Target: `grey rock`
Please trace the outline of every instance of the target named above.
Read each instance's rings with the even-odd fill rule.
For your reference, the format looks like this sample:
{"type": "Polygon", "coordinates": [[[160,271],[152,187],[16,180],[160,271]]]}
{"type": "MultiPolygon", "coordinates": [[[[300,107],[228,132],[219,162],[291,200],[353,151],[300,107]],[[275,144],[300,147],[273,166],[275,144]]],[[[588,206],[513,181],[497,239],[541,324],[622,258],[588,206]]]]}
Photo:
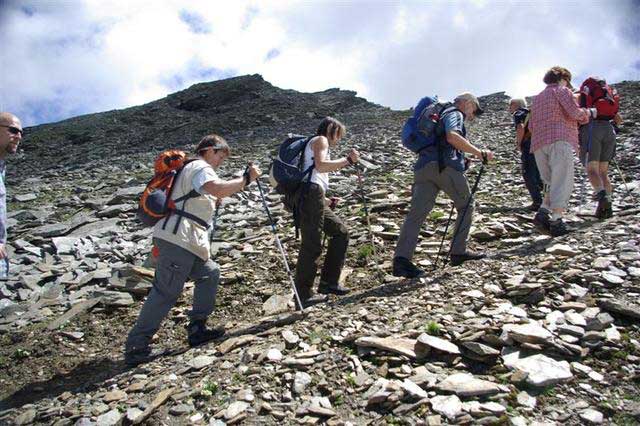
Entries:
{"type": "Polygon", "coordinates": [[[459,398],[455,395],[451,395],[447,396],[436,396],[430,399],[432,410],[447,417],[450,420],[454,420],[458,415],[462,413],[462,403],[459,398]]]}
{"type": "Polygon", "coordinates": [[[308,373],[304,372],[296,372],[295,375],[293,385],[293,392],[297,394],[302,394],[305,390],[311,383],[312,379],[308,373]]]}
{"type": "Polygon", "coordinates": [[[499,393],[500,389],[498,385],[489,381],[476,378],[473,375],[465,373],[458,373],[449,376],[437,385],[437,388],[441,391],[448,392],[452,392],[461,397],[469,397],[476,396],[493,395],[499,393]]]}
{"type": "Polygon", "coordinates": [[[113,409],[97,417],[96,424],[98,426],[113,426],[118,425],[123,415],[117,409],[113,409]]]}

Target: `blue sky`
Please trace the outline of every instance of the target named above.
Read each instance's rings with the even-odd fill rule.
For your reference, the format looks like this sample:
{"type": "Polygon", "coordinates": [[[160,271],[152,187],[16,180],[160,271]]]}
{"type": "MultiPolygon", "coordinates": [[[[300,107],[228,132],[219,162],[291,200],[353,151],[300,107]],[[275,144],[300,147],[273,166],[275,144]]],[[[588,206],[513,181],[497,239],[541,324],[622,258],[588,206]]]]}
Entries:
{"type": "Polygon", "coordinates": [[[296,1],[96,0],[36,1],[0,0],[0,108],[17,114],[27,126],[64,119],[76,115],[143,104],[196,83],[256,72],[278,87],[303,91],[318,91],[333,87],[354,90],[371,101],[394,108],[408,108],[426,93],[449,97],[466,90],[482,95],[504,90],[513,96],[532,95],[542,88],[542,75],[551,65],[566,65],[574,74],[574,85],[592,73],[613,81],[640,80],[640,5],[639,0],[550,2],[468,0],[464,1],[296,1]]]}

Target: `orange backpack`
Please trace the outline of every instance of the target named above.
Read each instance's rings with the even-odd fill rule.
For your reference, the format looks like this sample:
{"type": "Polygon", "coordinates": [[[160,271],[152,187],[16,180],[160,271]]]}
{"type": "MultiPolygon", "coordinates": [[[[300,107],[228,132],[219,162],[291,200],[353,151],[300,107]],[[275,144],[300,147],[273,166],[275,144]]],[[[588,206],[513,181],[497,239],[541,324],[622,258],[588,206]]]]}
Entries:
{"type": "Polygon", "coordinates": [[[176,209],[176,203],[192,198],[196,197],[201,195],[197,191],[193,190],[184,196],[174,200],[171,199],[174,183],[184,166],[194,160],[188,159],[185,152],[178,150],[169,150],[161,153],[156,159],[154,163],[154,175],[147,185],[140,198],[137,216],[142,223],[147,226],[153,226],[161,219],[167,217],[173,213],[179,214],[181,216],[192,216],[186,214],[186,212],[176,209]]]}

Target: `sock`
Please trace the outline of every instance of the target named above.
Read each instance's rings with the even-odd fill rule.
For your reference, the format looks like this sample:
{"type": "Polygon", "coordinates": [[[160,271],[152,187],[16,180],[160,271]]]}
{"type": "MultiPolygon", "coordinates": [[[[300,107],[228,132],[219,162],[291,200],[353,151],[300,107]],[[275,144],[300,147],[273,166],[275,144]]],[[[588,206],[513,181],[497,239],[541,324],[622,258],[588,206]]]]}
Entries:
{"type": "Polygon", "coordinates": [[[604,189],[603,188],[602,186],[594,186],[593,190],[595,194],[597,194],[604,189]]]}
{"type": "Polygon", "coordinates": [[[562,214],[560,213],[553,212],[551,216],[551,220],[554,221],[556,221],[562,219],[562,214]]]}

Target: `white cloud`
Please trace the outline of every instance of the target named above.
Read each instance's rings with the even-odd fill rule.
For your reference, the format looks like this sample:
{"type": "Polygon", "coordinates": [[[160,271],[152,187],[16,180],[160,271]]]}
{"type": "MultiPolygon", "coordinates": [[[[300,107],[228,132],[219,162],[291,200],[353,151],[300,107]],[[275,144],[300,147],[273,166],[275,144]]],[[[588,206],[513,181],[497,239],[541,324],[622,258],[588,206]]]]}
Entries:
{"type": "Polygon", "coordinates": [[[0,7],[0,107],[17,113],[28,124],[148,102],[198,82],[234,75],[260,73],[276,86],[305,91],[317,91],[333,87],[354,90],[373,101],[396,108],[408,108],[426,93],[450,97],[466,89],[481,95],[504,90],[513,95],[530,95],[541,89],[544,70],[557,63],[574,71],[575,83],[590,74],[604,75],[611,81],[640,78],[640,35],[637,30],[638,11],[633,0],[615,2],[599,1],[570,2],[422,1],[386,2],[372,1],[261,1],[137,0],[132,2],[95,0],[55,2],[5,0],[0,7]]]}

